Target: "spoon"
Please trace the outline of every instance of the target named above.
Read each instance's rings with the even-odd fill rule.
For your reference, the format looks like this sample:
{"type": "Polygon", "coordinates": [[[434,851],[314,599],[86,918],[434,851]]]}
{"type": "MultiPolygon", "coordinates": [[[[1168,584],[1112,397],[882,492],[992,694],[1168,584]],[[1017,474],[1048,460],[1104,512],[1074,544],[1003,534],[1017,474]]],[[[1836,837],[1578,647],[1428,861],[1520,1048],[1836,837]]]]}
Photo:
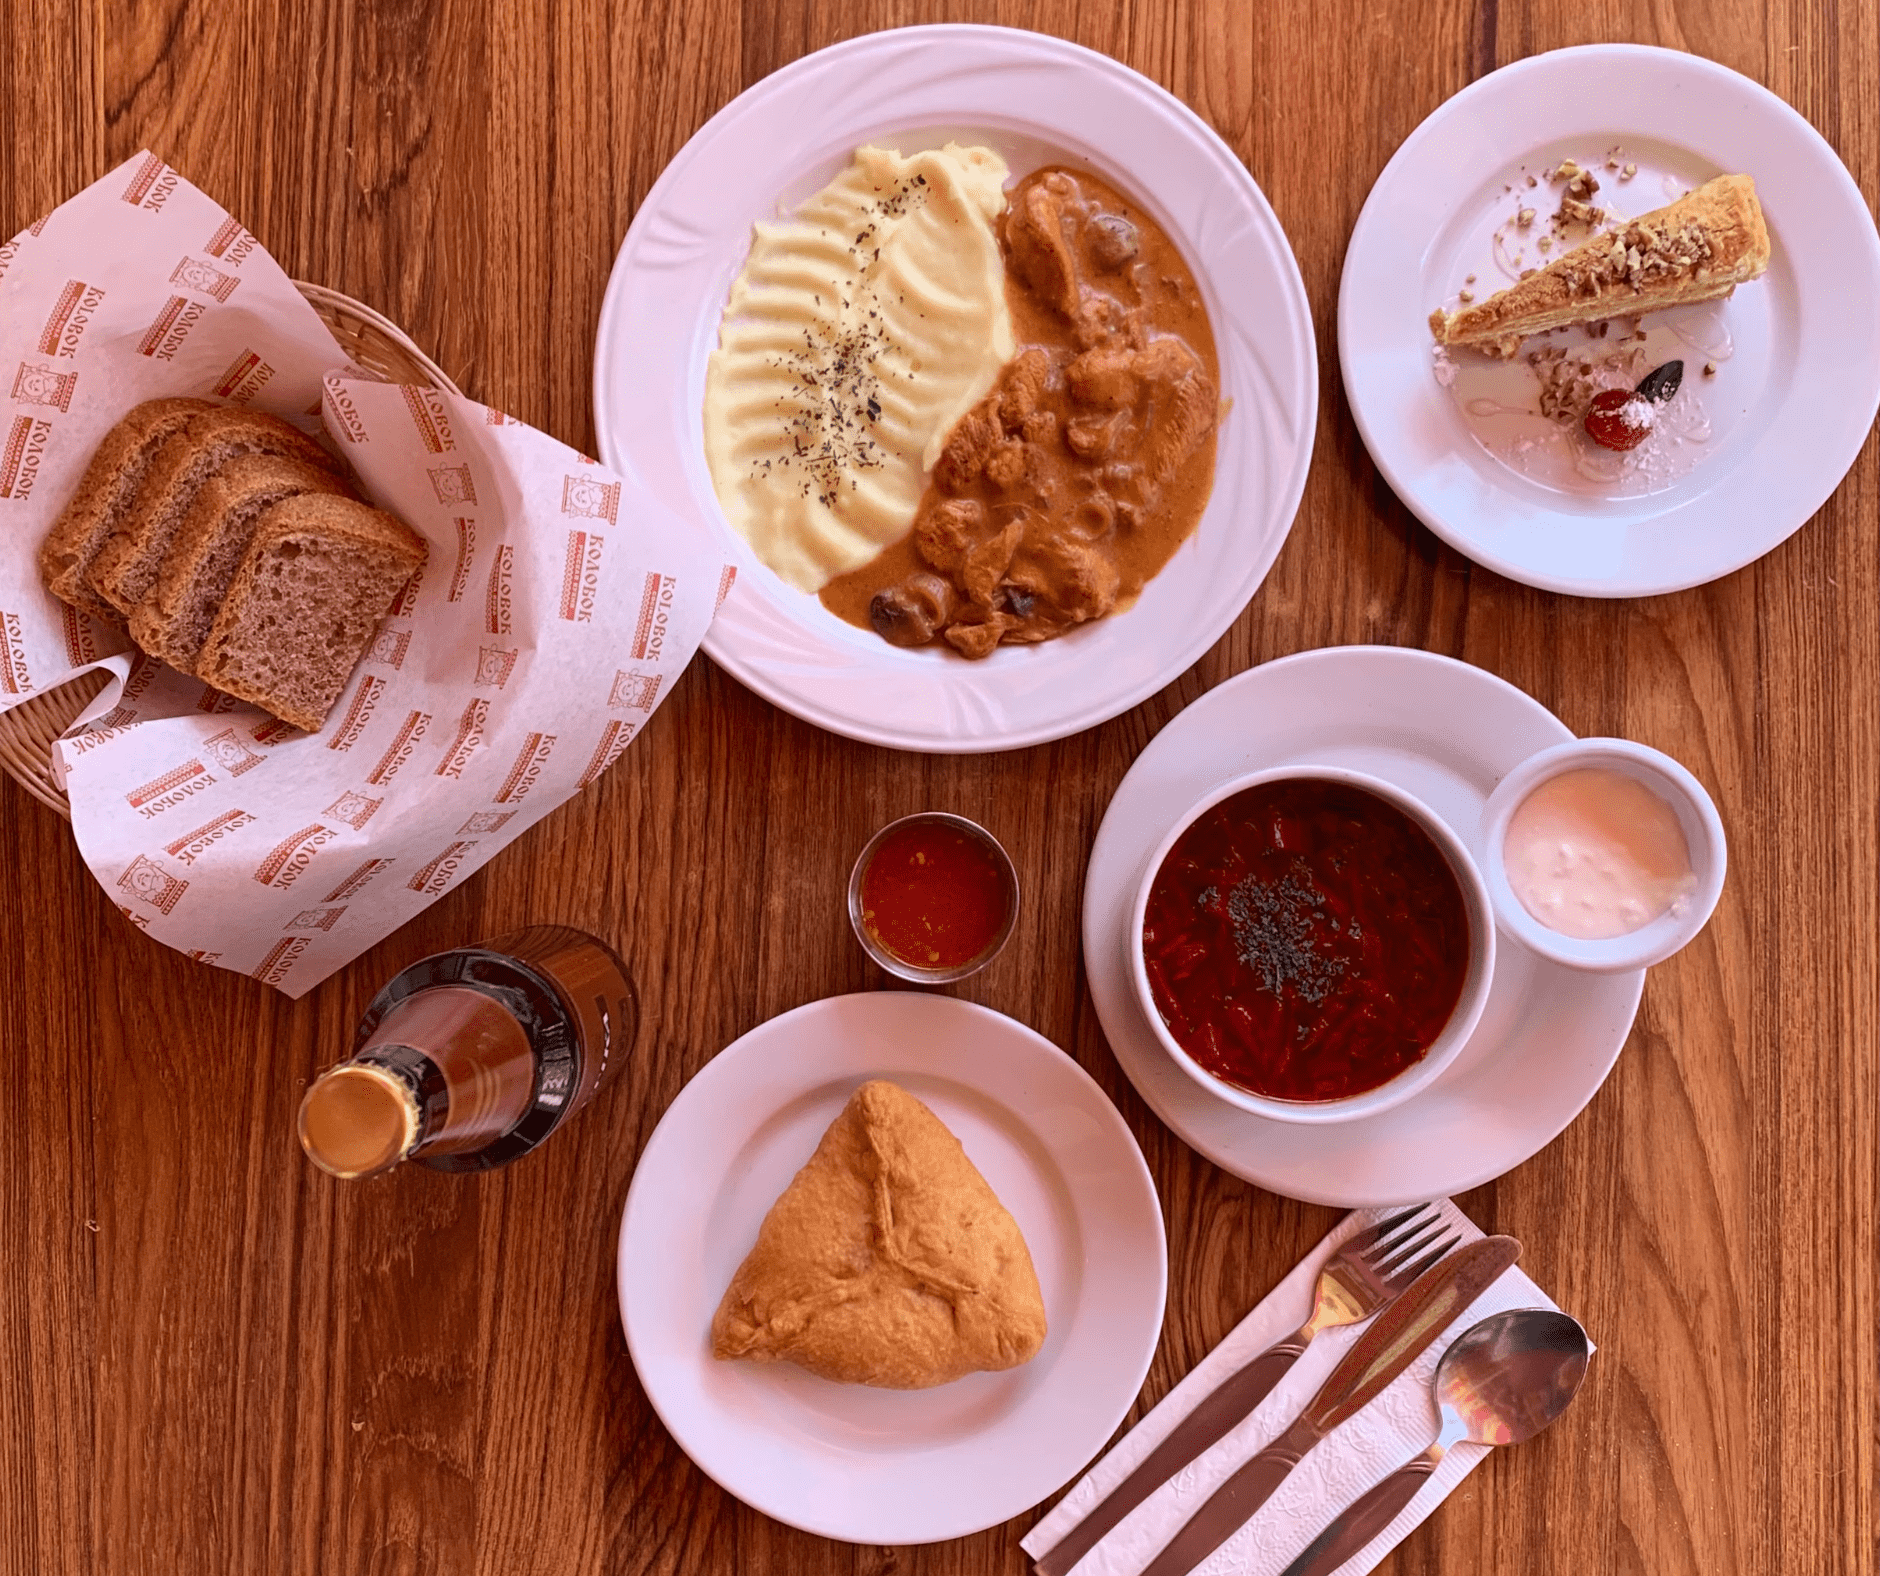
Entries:
{"type": "Polygon", "coordinates": [[[1522,1309],[1490,1316],[1465,1331],[1444,1353],[1432,1382],[1442,1428],[1432,1444],[1339,1514],[1282,1574],[1286,1576],[1328,1576],[1378,1535],[1413,1498],[1453,1445],[1466,1440],[1485,1445],[1519,1444],[1542,1430],[1568,1407],[1584,1378],[1591,1348],[1584,1330],[1572,1317],[1554,1310],[1522,1309]]]}

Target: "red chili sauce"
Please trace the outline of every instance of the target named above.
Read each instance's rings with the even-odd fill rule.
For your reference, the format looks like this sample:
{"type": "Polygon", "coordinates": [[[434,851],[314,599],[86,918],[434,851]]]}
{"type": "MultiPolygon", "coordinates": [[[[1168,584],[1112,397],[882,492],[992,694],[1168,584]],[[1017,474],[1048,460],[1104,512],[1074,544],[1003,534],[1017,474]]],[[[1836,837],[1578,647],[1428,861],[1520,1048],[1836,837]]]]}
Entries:
{"type": "Polygon", "coordinates": [[[894,956],[915,968],[944,970],[963,966],[984,954],[1000,936],[1009,912],[1010,900],[1003,868],[981,837],[944,822],[915,821],[888,834],[871,857],[861,880],[863,922],[871,938],[894,956]]]}
{"type": "Polygon", "coordinates": [[[1395,806],[1359,787],[1317,779],[1287,779],[1251,787],[1206,811],[1175,843],[1155,879],[1144,916],[1143,951],[1153,998],[1176,1041],[1200,1066],[1225,1081],[1265,1097],[1304,1102],[1335,1100],[1375,1089],[1421,1059],[1444,1028],[1460,996],[1470,951],[1470,930],[1460,885],[1446,857],[1422,827],[1395,806]]]}

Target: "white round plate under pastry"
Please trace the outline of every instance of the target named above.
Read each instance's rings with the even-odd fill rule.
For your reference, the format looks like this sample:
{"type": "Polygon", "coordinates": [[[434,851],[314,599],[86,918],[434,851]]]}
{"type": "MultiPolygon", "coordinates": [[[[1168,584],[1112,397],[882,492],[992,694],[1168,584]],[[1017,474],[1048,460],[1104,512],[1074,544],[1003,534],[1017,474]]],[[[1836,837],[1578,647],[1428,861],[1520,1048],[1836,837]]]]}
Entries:
{"type": "MultiPolygon", "coordinates": [[[[1373,460],[1399,498],[1447,543],[1500,574],[1542,589],[1603,598],[1665,593],[1712,581],[1764,555],[1801,527],[1830,496],[1856,457],[1880,404],[1880,236],[1858,188],[1828,143],[1795,111],[1763,87],[1724,66],[1677,51],[1633,45],[1589,45],[1542,54],[1495,71],[1443,103],[1398,149],[1368,196],[1347,251],[1337,316],[1341,371],[1356,422],[1373,460]],[[1644,324],[1683,330],[1682,355],[1689,417],[1661,450],[1658,472],[1619,486],[1544,471],[1549,444],[1491,437],[1497,401],[1456,397],[1440,383],[1428,315],[1469,287],[1479,299],[1508,283],[1513,258],[1494,261],[1498,228],[1529,267],[1547,260],[1535,249],[1562,191],[1542,174],[1568,158],[1590,166],[1601,187],[1592,200],[1628,217],[1652,210],[1720,173],[1751,175],[1770,230],[1772,257],[1766,273],[1721,302],[1650,315],[1644,324]],[[1506,228],[1524,193],[1536,216],[1526,230],[1506,228]]],[[[1456,367],[1486,363],[1475,352],[1453,351],[1456,367]]]]}
{"type": "Polygon", "coordinates": [[[1146,748],[1117,788],[1095,840],[1085,883],[1082,940],[1090,989],[1109,1044],[1138,1092],[1179,1137],[1223,1168],[1270,1191],[1311,1202],[1351,1207],[1402,1203],[1454,1194],[1491,1180],[1531,1157],[1562,1131],[1598,1090],[1626,1041],[1640,999],[1645,971],[1592,976],[1545,960],[1499,929],[1493,986],[1479,1025],[1457,1059],[1439,1079],[1405,1103],[1368,1119],[1306,1126],[1261,1118],[1212,1096],[1178,1068],[1157,1041],[1131,988],[1128,957],[1130,903],[1163,833],[1210,787],[1235,777],[1278,765],[1314,763],[1370,772],[1412,794],[1448,823],[1480,863],[1483,809],[1498,780],[1528,755],[1573,737],[1557,718],[1521,690],[1467,663],[1408,648],[1353,646],[1317,649],[1267,663],[1223,683],[1183,711],[1146,748]]]}
{"type": "Polygon", "coordinates": [[[623,1211],[616,1268],[623,1323],[638,1376],[659,1416],[689,1457],[730,1493],[777,1520],[831,1538],[869,1544],[915,1544],[966,1535],[1021,1514],[1074,1477],[1105,1444],[1137,1397],[1160,1334],[1166,1287],[1166,1246],[1155,1186],[1123,1120],[1093,1080],[1056,1046],[1009,1017],[948,996],[884,991],[817,1001],[763,1023],[718,1054],[679,1094],[645,1147],[623,1211]],[[708,1334],[715,1309],[766,1215],[855,1089],[870,1077],[889,1077],[920,1099],[949,1127],[1022,1229],[1038,1275],[1049,1328],[1043,1348],[1021,1367],[912,1393],[836,1384],[788,1364],[714,1360],[708,1334]]]}
{"type": "Polygon", "coordinates": [[[1317,356],[1302,279],[1279,223],[1244,165],[1196,114],[1155,84],[1109,58],[1054,38],[995,26],[937,25],[870,34],[802,58],[747,90],[694,135],[653,186],[622,244],[602,308],[595,355],[595,409],[601,456],[707,535],[737,568],[737,581],[705,640],[706,651],[749,688],[810,723],[870,743],[934,753],[1020,748],[1076,733],[1117,715],[1165,686],[1204,654],[1243,610],[1279,553],[1302,495],[1317,415],[1317,356]],[[1165,229],[1195,273],[1215,332],[1225,406],[1211,499],[1195,531],[1131,608],[1039,645],[1003,647],[971,663],[942,645],[906,650],[840,620],[762,565],[720,511],[703,450],[704,377],[730,287],[750,249],[753,221],[785,214],[828,182],[860,146],[875,142],[908,153],[954,140],[990,146],[1004,156],[1015,179],[1048,162],[1089,168],[1137,202],[1165,229]]]}

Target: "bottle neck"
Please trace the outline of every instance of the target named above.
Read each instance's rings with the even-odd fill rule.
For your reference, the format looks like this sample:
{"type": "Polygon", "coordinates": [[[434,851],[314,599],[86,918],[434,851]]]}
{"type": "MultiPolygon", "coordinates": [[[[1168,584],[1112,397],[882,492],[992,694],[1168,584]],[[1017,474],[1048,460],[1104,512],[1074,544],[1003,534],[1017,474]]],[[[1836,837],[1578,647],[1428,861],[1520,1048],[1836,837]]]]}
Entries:
{"type": "Polygon", "coordinates": [[[486,991],[458,983],[423,989],[392,1004],[354,1054],[354,1063],[380,1068],[401,1080],[409,1089],[419,1114],[418,1134],[407,1153],[414,1157],[464,1154],[483,1149],[515,1128],[531,1107],[541,1073],[539,1049],[508,1004],[486,991]]]}
{"type": "Polygon", "coordinates": [[[455,1156],[481,1152],[513,1130],[529,1110],[538,1086],[538,1057],[522,1024],[502,1002],[479,990],[458,984],[423,989],[391,1005],[350,1061],[331,1070],[311,1087],[300,1112],[302,1146],[315,1164],[337,1176],[351,1179],[378,1173],[406,1159],[455,1156]]]}

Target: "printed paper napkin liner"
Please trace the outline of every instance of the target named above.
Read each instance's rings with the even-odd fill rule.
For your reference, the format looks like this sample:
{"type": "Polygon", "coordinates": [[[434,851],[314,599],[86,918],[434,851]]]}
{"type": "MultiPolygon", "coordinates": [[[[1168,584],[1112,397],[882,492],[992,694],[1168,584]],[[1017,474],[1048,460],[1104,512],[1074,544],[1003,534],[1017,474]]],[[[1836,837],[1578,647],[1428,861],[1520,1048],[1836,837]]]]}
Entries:
{"type": "MultiPolygon", "coordinates": [[[[1196,1568],[1199,1576],[1277,1576],[1339,1511],[1431,1443],[1439,1426],[1430,1386],[1442,1354],[1459,1334],[1490,1314],[1523,1307],[1554,1308],[1555,1304],[1517,1267],[1492,1284],[1373,1403],[1311,1450],[1252,1520],[1196,1568]]],[[[1319,1272],[1340,1242],[1390,1211],[1360,1211],[1346,1217],[1289,1275],[1023,1538],[1022,1547],[1036,1559],[1050,1549],[1151,1451],[1198,1402],[1253,1357],[1306,1322],[1319,1272]]],[[[1143,1569],[1174,1533],[1237,1468],[1273,1441],[1297,1416],[1365,1327],[1361,1324],[1320,1334],[1252,1415],[1126,1517],[1074,1567],[1075,1576],[1132,1576],[1143,1569]]],[[[1434,1475],[1383,1532],[1341,1568],[1340,1576],[1367,1573],[1448,1495],[1490,1448],[1464,1442],[1450,1450],[1434,1475]]],[[[1485,1235],[1447,1199],[1437,1206],[1466,1242],[1485,1235]]]]}
{"type": "Polygon", "coordinates": [[[687,528],[625,480],[542,433],[462,397],[354,376],[337,344],[286,275],[241,226],[162,163],[145,154],[117,170],[0,250],[0,373],[15,367],[0,473],[0,516],[9,526],[0,556],[0,709],[98,666],[114,679],[57,747],[83,857],[128,918],[165,944],[300,995],[406,921],[607,769],[636,735],[700,643],[733,572],[687,528]],[[48,596],[38,581],[35,551],[107,429],[141,399],[187,393],[269,410],[332,439],[374,500],[426,537],[429,560],[393,605],[321,732],[307,736],[148,658],[48,596]]]}

